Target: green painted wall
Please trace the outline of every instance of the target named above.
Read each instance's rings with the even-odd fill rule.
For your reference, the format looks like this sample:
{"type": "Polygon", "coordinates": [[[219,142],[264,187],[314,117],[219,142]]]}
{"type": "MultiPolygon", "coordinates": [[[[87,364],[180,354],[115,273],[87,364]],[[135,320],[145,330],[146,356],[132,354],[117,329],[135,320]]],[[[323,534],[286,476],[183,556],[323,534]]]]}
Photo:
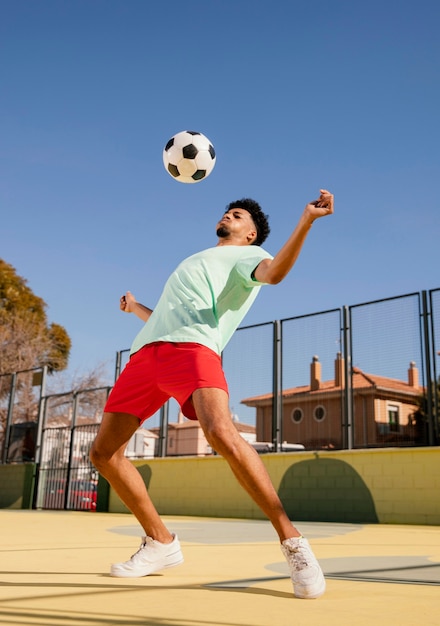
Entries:
{"type": "Polygon", "coordinates": [[[35,465],[31,463],[25,464],[0,465],[0,508],[23,509],[28,509],[32,507],[35,465]]]}
{"type": "MultiPolygon", "coordinates": [[[[440,525],[440,448],[413,448],[409,449],[383,449],[328,452],[304,452],[261,455],[262,459],[291,519],[313,521],[440,525]]],[[[153,501],[161,514],[265,519],[262,513],[237,483],[225,461],[220,457],[192,458],[167,458],[133,462],[143,475],[153,501]]],[[[109,490],[109,511],[120,512],[127,510],[114,492],[109,490]]]]}
{"type": "MultiPolygon", "coordinates": [[[[262,459],[292,521],[314,521],[440,525],[440,448],[408,448],[321,452],[304,452],[261,455],[262,459]]],[[[183,457],[135,461],[153,500],[161,514],[258,519],[264,519],[263,514],[238,484],[227,464],[221,457],[183,457]]],[[[0,508],[32,508],[32,502],[35,465],[31,464],[0,465],[0,508]]],[[[98,490],[98,507],[101,511],[124,512],[128,511],[113,490],[101,478],[98,490]]]]}

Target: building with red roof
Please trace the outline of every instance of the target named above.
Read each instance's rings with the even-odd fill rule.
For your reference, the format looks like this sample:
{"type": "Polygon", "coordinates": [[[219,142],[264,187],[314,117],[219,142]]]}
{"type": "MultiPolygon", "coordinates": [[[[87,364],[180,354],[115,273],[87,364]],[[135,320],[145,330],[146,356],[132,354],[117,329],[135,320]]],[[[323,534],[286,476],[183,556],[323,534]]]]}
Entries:
{"type": "MultiPolygon", "coordinates": [[[[345,363],[339,352],[335,360],[335,374],[333,380],[321,380],[321,364],[317,356],[313,357],[310,367],[310,381],[308,385],[284,389],[281,394],[282,414],[282,440],[291,443],[301,443],[308,449],[339,449],[343,447],[343,428],[347,413],[346,397],[352,398],[351,409],[354,447],[371,447],[385,445],[414,445],[417,441],[418,431],[415,416],[425,389],[419,385],[418,370],[414,362],[410,362],[407,381],[366,373],[357,367],[353,367],[348,386],[345,380],[345,363]]],[[[243,399],[241,403],[256,409],[256,429],[257,441],[272,441],[273,393],[268,393],[243,399]]]]}

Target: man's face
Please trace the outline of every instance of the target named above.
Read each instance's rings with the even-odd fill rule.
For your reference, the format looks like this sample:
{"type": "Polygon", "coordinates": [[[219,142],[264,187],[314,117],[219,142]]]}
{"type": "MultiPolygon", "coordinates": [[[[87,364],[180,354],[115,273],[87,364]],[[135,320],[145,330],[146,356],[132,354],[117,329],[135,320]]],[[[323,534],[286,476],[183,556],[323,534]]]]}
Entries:
{"type": "Polygon", "coordinates": [[[222,219],[218,222],[216,232],[217,235],[220,239],[235,238],[243,239],[243,242],[251,243],[255,240],[256,234],[256,228],[250,213],[244,209],[238,208],[232,208],[223,215],[222,219]]]}

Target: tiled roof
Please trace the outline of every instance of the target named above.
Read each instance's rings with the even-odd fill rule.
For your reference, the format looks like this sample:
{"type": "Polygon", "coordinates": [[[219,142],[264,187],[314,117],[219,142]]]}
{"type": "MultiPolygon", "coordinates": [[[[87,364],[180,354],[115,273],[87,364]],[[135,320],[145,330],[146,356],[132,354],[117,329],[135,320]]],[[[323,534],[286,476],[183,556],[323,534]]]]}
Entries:
{"type": "MultiPolygon", "coordinates": [[[[202,428],[197,420],[186,420],[183,422],[170,422],[168,425],[168,429],[178,430],[182,429],[195,428],[202,428]]],[[[233,421],[234,425],[239,432],[253,433],[257,432],[255,426],[247,424],[241,422],[233,421]]],[[[155,427],[150,430],[153,432],[158,432],[160,427],[155,427]]]]}
{"type": "Polygon", "coordinates": [[[256,432],[256,427],[252,425],[234,421],[234,424],[238,432],[250,433],[255,434],[256,432]]]}
{"type": "MultiPolygon", "coordinates": [[[[423,391],[423,387],[416,388],[411,386],[407,382],[397,379],[372,374],[368,374],[356,367],[353,367],[352,388],[354,390],[373,388],[380,390],[385,390],[397,392],[401,392],[413,395],[417,395],[423,391]]],[[[342,391],[343,387],[335,385],[335,380],[329,380],[320,382],[320,388],[312,391],[308,385],[284,389],[282,393],[283,398],[301,394],[307,394],[311,396],[332,392],[342,391]]],[[[246,398],[240,402],[244,404],[272,399],[273,393],[268,393],[260,395],[246,398]]]]}

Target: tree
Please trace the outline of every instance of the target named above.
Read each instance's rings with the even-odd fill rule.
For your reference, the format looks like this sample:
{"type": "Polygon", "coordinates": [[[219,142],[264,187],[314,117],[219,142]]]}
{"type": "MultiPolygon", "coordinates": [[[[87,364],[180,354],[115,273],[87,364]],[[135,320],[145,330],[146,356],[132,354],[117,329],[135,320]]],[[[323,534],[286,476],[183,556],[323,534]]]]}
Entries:
{"type": "Polygon", "coordinates": [[[47,365],[50,373],[66,369],[71,345],[71,341],[64,327],[54,323],[48,324],[46,312],[46,303],[29,288],[26,280],[19,276],[11,265],[0,259],[0,453],[5,445],[5,438],[8,410],[13,373],[20,372],[15,381],[14,409],[13,424],[31,424],[37,421],[39,396],[35,392],[32,370],[47,365]]]}
{"type": "Polygon", "coordinates": [[[71,341],[67,332],[62,326],[54,323],[48,324],[46,312],[46,302],[31,291],[25,279],[19,276],[11,265],[0,258],[0,375],[7,373],[40,367],[47,365],[51,372],[66,369],[71,346],[71,341]]]}

